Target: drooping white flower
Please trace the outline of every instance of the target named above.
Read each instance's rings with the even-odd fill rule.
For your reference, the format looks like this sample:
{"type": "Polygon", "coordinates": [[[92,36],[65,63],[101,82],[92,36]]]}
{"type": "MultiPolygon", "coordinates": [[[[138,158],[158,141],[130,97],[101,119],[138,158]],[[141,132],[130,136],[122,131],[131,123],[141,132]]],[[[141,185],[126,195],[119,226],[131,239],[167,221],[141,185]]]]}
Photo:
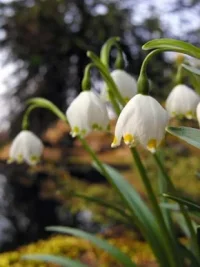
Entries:
{"type": "Polygon", "coordinates": [[[79,94],[72,102],[68,108],[66,112],[66,115],[69,123],[71,127],[71,135],[74,137],[78,135],[84,136],[89,133],[93,130],[106,130],[108,129],[109,121],[106,105],[100,98],[98,95],[91,91],[84,91],[79,94]]]}
{"type": "Polygon", "coordinates": [[[167,125],[169,118],[167,112],[155,99],[150,96],[138,94],[128,102],[122,111],[118,119],[115,130],[115,136],[113,142],[111,146],[114,147],[119,146],[123,137],[125,144],[130,146],[134,146],[138,143],[142,144],[142,146],[146,148],[153,153],[163,140],[165,132],[165,128],[167,125]]]}
{"type": "Polygon", "coordinates": [[[196,111],[196,116],[200,127],[200,102],[197,106],[196,111]]]}
{"type": "Polygon", "coordinates": [[[9,158],[8,162],[11,163],[16,161],[18,163],[26,162],[30,165],[34,165],[38,163],[42,154],[44,146],[43,145],[41,141],[35,134],[30,131],[26,130],[23,130],[16,136],[11,146],[9,153],[9,158]]]}
{"type": "Polygon", "coordinates": [[[166,108],[169,113],[171,117],[180,116],[184,116],[189,119],[191,119],[195,117],[196,109],[198,102],[199,104],[200,99],[199,95],[197,93],[187,86],[183,84],[178,84],[180,85],[175,86],[171,92],[170,93],[166,101],[166,108]]]}
{"type": "MultiPolygon", "coordinates": [[[[125,100],[130,100],[137,92],[137,83],[135,79],[129,74],[125,71],[123,70],[117,69],[113,71],[110,74],[116,85],[120,93],[125,100]]],[[[101,96],[105,101],[109,100],[109,98],[107,92],[107,87],[105,84],[101,92],[101,96]]]]}

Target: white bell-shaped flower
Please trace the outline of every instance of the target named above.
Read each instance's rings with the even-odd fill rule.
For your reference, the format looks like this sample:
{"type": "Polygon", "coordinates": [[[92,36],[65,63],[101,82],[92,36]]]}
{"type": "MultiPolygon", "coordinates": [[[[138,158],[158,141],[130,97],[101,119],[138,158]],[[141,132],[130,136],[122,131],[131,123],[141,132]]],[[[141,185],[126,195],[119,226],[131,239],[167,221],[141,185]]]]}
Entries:
{"type": "MultiPolygon", "coordinates": [[[[125,100],[130,100],[137,92],[137,83],[134,77],[133,77],[125,71],[123,70],[117,69],[113,71],[110,74],[118,89],[120,93],[125,100]]],[[[101,92],[101,96],[105,101],[109,100],[109,98],[107,94],[107,87],[105,84],[101,92]]]]}
{"type": "Polygon", "coordinates": [[[66,112],[66,115],[71,128],[71,135],[74,137],[78,135],[84,136],[94,130],[107,130],[109,125],[109,120],[106,105],[100,98],[97,94],[91,91],[84,91],[79,94],[72,102],[68,108],[66,112]]]}
{"type": "Polygon", "coordinates": [[[197,106],[196,111],[196,116],[200,127],[200,102],[197,106]]]}
{"type": "Polygon", "coordinates": [[[115,147],[120,145],[122,136],[126,145],[134,146],[139,143],[153,153],[154,153],[162,141],[164,137],[165,131],[169,118],[167,112],[155,99],[150,96],[138,94],[128,102],[122,111],[118,119],[115,130],[115,136],[113,142],[111,146],[115,147]]]}
{"type": "Polygon", "coordinates": [[[27,130],[23,130],[14,139],[9,152],[9,158],[8,162],[11,163],[16,161],[18,163],[26,162],[30,165],[34,165],[38,163],[42,154],[44,146],[40,139],[33,133],[32,132],[27,130]]]}
{"type": "Polygon", "coordinates": [[[184,116],[189,119],[191,119],[195,117],[196,112],[196,108],[200,100],[200,98],[198,94],[193,90],[187,86],[183,84],[178,84],[180,85],[175,86],[171,92],[170,93],[166,101],[166,108],[170,115],[170,117],[180,116],[184,116]]]}

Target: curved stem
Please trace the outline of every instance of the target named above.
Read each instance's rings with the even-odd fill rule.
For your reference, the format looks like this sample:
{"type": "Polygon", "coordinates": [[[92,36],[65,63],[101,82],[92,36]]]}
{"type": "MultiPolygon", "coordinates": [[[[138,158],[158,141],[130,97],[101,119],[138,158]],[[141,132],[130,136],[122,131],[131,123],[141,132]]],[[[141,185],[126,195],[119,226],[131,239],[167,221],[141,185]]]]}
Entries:
{"type": "Polygon", "coordinates": [[[147,95],[149,91],[149,83],[147,75],[147,66],[149,62],[152,58],[153,57],[157,54],[164,51],[164,49],[156,49],[148,54],[143,61],[140,71],[140,72],[137,83],[138,89],[138,93],[144,94],[147,95]]]}
{"type": "Polygon", "coordinates": [[[59,117],[57,118],[59,118],[64,121],[67,122],[67,119],[64,113],[56,106],[51,102],[45,99],[41,98],[33,98],[26,102],[30,105],[26,110],[23,117],[22,122],[22,129],[24,130],[28,129],[29,125],[29,118],[30,114],[34,109],[38,108],[42,108],[50,110],[53,113],[59,117]]]}
{"type": "Polygon", "coordinates": [[[178,68],[177,73],[175,79],[175,84],[179,84],[182,83],[182,65],[179,65],[178,68]]]}
{"type": "Polygon", "coordinates": [[[100,71],[101,74],[108,85],[108,89],[112,91],[112,93],[118,100],[122,106],[124,106],[126,105],[126,101],[125,100],[120,93],[118,89],[109,72],[105,66],[95,54],[89,51],[90,52],[87,52],[88,57],[90,57],[96,65],[100,71]]]}
{"type": "MultiPolygon", "coordinates": [[[[84,71],[84,75],[82,81],[82,90],[85,91],[90,90],[91,88],[90,78],[90,74],[91,68],[97,68],[97,69],[100,73],[104,79],[106,79],[105,75],[104,75],[95,63],[89,63],[86,67],[84,71]]],[[[117,102],[113,94],[112,90],[108,90],[108,94],[111,102],[112,102],[113,107],[117,115],[119,115],[121,111],[121,110],[118,103],[117,102]]],[[[111,85],[110,81],[107,81],[107,82],[111,88],[112,87],[112,83],[111,85]]]]}
{"type": "Polygon", "coordinates": [[[36,104],[32,104],[34,105],[29,106],[26,111],[23,117],[22,122],[22,128],[23,130],[27,130],[29,127],[29,118],[30,114],[32,111],[33,110],[38,107],[36,104]]]}
{"type": "Polygon", "coordinates": [[[120,38],[118,37],[113,37],[109,39],[108,40],[103,46],[100,53],[100,59],[101,61],[109,71],[109,64],[110,52],[113,46],[115,46],[120,53],[121,53],[121,49],[119,45],[118,44],[119,40],[120,42],[120,38]]]}
{"type": "Polygon", "coordinates": [[[54,104],[50,101],[44,98],[36,97],[34,98],[32,98],[27,101],[27,104],[31,105],[35,105],[35,109],[36,107],[39,108],[44,108],[49,110],[53,113],[59,118],[64,121],[67,122],[67,119],[65,114],[54,104]]]}
{"type": "Polygon", "coordinates": [[[84,70],[83,80],[82,78],[81,86],[83,91],[86,91],[91,89],[90,73],[90,72],[93,67],[95,67],[95,64],[93,63],[88,63],[84,70]]]}
{"type": "Polygon", "coordinates": [[[172,239],[167,227],[163,216],[157,200],[150,182],[150,180],[148,176],[145,168],[136,149],[137,148],[130,148],[131,152],[139,172],[147,192],[149,198],[151,202],[154,213],[157,219],[160,230],[165,240],[166,244],[165,248],[168,254],[169,259],[171,263],[170,267],[171,266],[182,266],[178,264],[177,263],[177,257],[176,253],[174,249],[174,243],[173,239],[172,239]]]}

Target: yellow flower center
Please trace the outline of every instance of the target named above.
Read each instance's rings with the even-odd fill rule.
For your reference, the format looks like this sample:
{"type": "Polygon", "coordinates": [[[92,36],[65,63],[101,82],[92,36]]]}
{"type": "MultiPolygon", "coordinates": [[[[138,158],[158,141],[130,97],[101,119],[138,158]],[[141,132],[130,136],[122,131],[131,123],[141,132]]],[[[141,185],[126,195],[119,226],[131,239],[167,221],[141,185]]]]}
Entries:
{"type": "Polygon", "coordinates": [[[95,123],[92,125],[92,129],[94,130],[98,130],[101,131],[102,129],[103,128],[99,125],[95,123]]]}
{"type": "Polygon", "coordinates": [[[19,164],[23,163],[23,158],[22,154],[19,154],[17,157],[16,163],[17,162],[19,164]]]}
{"type": "Polygon", "coordinates": [[[187,119],[191,119],[194,118],[194,112],[192,111],[187,111],[185,115],[185,116],[187,119]]]}
{"type": "Polygon", "coordinates": [[[147,144],[147,148],[150,152],[155,153],[157,145],[157,143],[156,139],[150,139],[147,144]]]}
{"type": "Polygon", "coordinates": [[[130,99],[131,98],[125,97],[124,99],[126,103],[128,103],[130,99]]]}
{"type": "Polygon", "coordinates": [[[82,129],[82,130],[77,126],[76,126],[72,129],[71,133],[72,137],[76,137],[78,135],[85,135],[86,133],[86,129],[82,129]]]}
{"type": "Polygon", "coordinates": [[[112,143],[111,146],[113,148],[117,146],[118,146],[118,140],[116,136],[115,135],[112,143]]]}
{"type": "Polygon", "coordinates": [[[14,159],[12,158],[8,158],[7,163],[10,164],[14,162],[14,159]]]}
{"type": "Polygon", "coordinates": [[[80,131],[79,127],[77,126],[76,125],[73,129],[73,133],[76,134],[78,134],[80,131]]]}
{"type": "Polygon", "coordinates": [[[37,164],[39,162],[40,158],[38,156],[34,155],[33,154],[30,158],[30,159],[33,164],[37,164]]]}
{"type": "Polygon", "coordinates": [[[124,134],[123,140],[124,138],[124,143],[128,145],[133,145],[133,144],[135,141],[135,139],[133,135],[131,134],[126,134],[125,136],[124,134]]]}

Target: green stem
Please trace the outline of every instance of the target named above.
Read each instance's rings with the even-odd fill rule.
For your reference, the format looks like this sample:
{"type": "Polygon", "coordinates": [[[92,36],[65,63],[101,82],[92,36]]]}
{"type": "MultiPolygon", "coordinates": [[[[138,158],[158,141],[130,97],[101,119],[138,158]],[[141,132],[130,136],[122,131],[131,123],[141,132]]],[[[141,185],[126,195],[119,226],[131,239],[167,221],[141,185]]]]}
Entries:
{"type": "Polygon", "coordinates": [[[34,98],[32,98],[27,101],[27,104],[30,105],[35,105],[35,108],[37,105],[37,108],[42,108],[47,109],[51,111],[53,113],[59,118],[65,122],[67,122],[67,119],[65,114],[54,104],[50,101],[44,98],[36,97],[34,98]]]}
{"type": "Polygon", "coordinates": [[[160,230],[163,236],[166,243],[165,248],[167,252],[170,263],[171,263],[170,266],[182,266],[178,264],[177,263],[177,256],[173,247],[174,247],[174,243],[168,230],[164,219],[160,208],[158,202],[156,198],[148,176],[145,168],[136,149],[137,148],[131,148],[131,152],[141,177],[149,198],[151,202],[154,213],[157,219],[160,230]]]}
{"type": "Polygon", "coordinates": [[[30,114],[32,111],[33,110],[38,107],[35,103],[35,106],[34,104],[30,106],[29,106],[26,111],[23,117],[22,122],[22,128],[23,130],[27,130],[29,127],[29,118],[30,114]]]}
{"type": "MultiPolygon", "coordinates": [[[[164,179],[163,178],[163,174],[159,168],[158,169],[158,182],[159,192],[162,197],[162,203],[168,203],[168,199],[161,195],[164,194],[162,193],[168,192],[168,184],[166,180],[164,179]]],[[[174,238],[176,236],[175,233],[174,225],[172,220],[171,213],[171,212],[168,208],[167,210],[164,206],[163,208],[161,207],[163,215],[168,226],[168,230],[169,229],[171,230],[171,234],[174,238]]],[[[164,155],[162,154],[161,156],[161,151],[159,154],[159,157],[163,156],[164,155]]],[[[161,162],[163,159],[163,157],[162,157],[161,162]]]]}
{"type": "MultiPolygon", "coordinates": [[[[95,63],[89,63],[86,67],[84,71],[84,75],[82,81],[82,90],[85,91],[89,90],[91,89],[90,74],[91,68],[97,68],[97,69],[103,77],[103,78],[105,77],[101,72],[101,71],[95,63]]],[[[113,94],[113,92],[112,90],[108,90],[108,94],[111,102],[112,102],[114,110],[115,110],[116,114],[120,115],[121,110],[118,103],[117,102],[113,94]]],[[[112,88],[112,84],[109,83],[109,84],[112,88]]]]}
{"type": "Polygon", "coordinates": [[[112,179],[102,163],[96,154],[88,144],[85,139],[80,136],[78,136],[78,137],[84,148],[90,155],[94,161],[97,165],[99,169],[102,174],[107,180],[117,191],[121,196],[126,206],[130,209],[131,213],[132,220],[138,227],[141,231],[141,233],[145,236],[147,240],[152,246],[152,248],[160,263],[162,267],[173,267],[177,266],[173,264],[169,265],[168,262],[170,262],[171,254],[170,255],[166,257],[166,255],[167,246],[165,246],[165,242],[162,242],[162,244],[165,248],[164,247],[164,252],[162,247],[157,247],[158,245],[155,246],[153,242],[155,242],[154,237],[153,240],[146,234],[146,231],[143,225],[133,213],[132,208],[124,197],[120,192],[116,186],[113,182],[112,179]]]}
{"type": "Polygon", "coordinates": [[[95,54],[90,51],[88,51],[87,54],[88,57],[92,59],[92,61],[93,61],[100,71],[100,72],[108,86],[108,90],[112,90],[112,94],[116,97],[122,106],[124,106],[126,105],[126,101],[125,100],[120,93],[118,89],[109,72],[105,66],[95,54]]]}
{"type": "Polygon", "coordinates": [[[32,98],[26,103],[30,105],[26,110],[23,117],[22,122],[22,129],[24,130],[28,129],[29,125],[29,118],[30,114],[34,109],[38,108],[42,108],[50,110],[53,113],[59,118],[64,121],[67,122],[67,119],[64,113],[55,105],[51,102],[45,99],[41,98],[32,98]]]}
{"type": "MultiPolygon", "coordinates": [[[[174,243],[174,249],[176,249],[177,255],[178,256],[180,256],[180,245],[177,238],[175,226],[172,219],[172,215],[170,210],[165,207],[161,208],[162,212],[168,228],[169,232],[174,243]]],[[[168,203],[168,199],[166,197],[162,196],[162,194],[169,191],[169,185],[168,181],[164,178],[163,173],[160,169],[159,167],[158,169],[158,180],[160,187],[160,191],[161,199],[162,203],[168,203]]],[[[161,158],[161,152],[157,155],[160,160],[161,164],[163,159],[164,158],[161,158]]],[[[179,261],[183,261],[182,257],[179,261]]]]}
{"type": "Polygon", "coordinates": [[[101,61],[109,71],[109,64],[110,52],[113,46],[115,46],[120,53],[121,53],[121,49],[118,43],[120,40],[120,38],[118,37],[113,37],[109,39],[108,39],[104,45],[103,46],[100,53],[100,59],[101,61]]]}
{"type": "Polygon", "coordinates": [[[147,66],[149,62],[155,55],[161,52],[165,51],[165,49],[156,49],[148,54],[143,61],[140,71],[137,84],[138,88],[138,93],[145,94],[145,95],[148,94],[149,90],[149,83],[147,75],[147,66]]]}
{"type": "Polygon", "coordinates": [[[178,68],[177,73],[175,79],[175,83],[176,85],[182,83],[182,65],[179,65],[178,68]]]}
{"type": "Polygon", "coordinates": [[[81,85],[82,86],[82,90],[85,91],[87,91],[91,89],[90,73],[91,69],[96,66],[95,65],[94,63],[90,63],[88,64],[87,65],[84,70],[84,73],[81,85]]]}
{"type": "MultiPolygon", "coordinates": [[[[200,261],[199,257],[200,253],[200,252],[195,231],[190,218],[186,209],[184,205],[179,204],[180,210],[181,211],[184,218],[189,231],[191,236],[191,246],[195,254],[199,260],[200,261]]],[[[163,165],[158,156],[155,152],[153,155],[155,160],[159,168],[162,173],[164,178],[168,185],[168,190],[171,192],[176,194],[176,189],[173,184],[163,165]]]]}

